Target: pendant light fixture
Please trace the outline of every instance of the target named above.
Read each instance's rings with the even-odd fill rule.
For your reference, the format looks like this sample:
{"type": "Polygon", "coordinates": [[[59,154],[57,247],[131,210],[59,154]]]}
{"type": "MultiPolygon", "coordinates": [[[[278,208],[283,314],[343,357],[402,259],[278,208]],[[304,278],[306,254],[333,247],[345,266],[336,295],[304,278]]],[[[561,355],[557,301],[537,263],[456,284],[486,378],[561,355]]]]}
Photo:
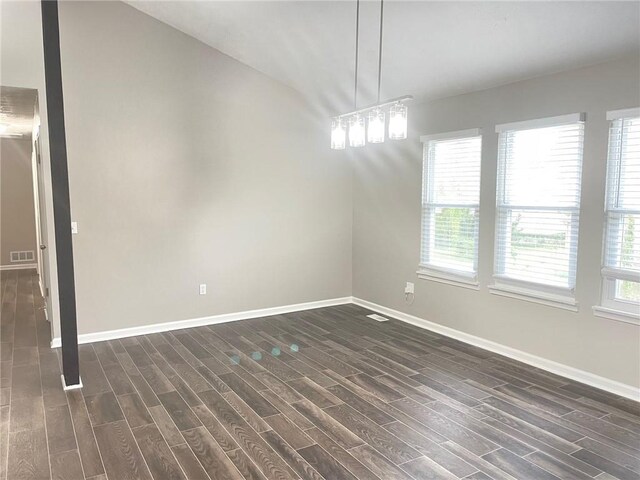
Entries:
{"type": "Polygon", "coordinates": [[[345,121],[341,118],[334,118],[332,122],[331,139],[331,149],[344,149],[346,142],[346,128],[345,121]]]}
{"type": "Polygon", "coordinates": [[[368,117],[368,134],[367,139],[369,143],[380,143],[384,142],[385,134],[385,114],[383,110],[379,108],[370,111],[368,117]]]}
{"type": "Polygon", "coordinates": [[[365,145],[365,121],[364,117],[360,113],[356,113],[349,118],[349,143],[351,147],[361,147],[365,145]]]}
{"type": "Polygon", "coordinates": [[[407,138],[407,106],[403,103],[410,100],[414,97],[408,95],[380,103],[381,74],[382,62],[384,0],[380,1],[379,53],[378,66],[377,104],[357,110],[358,70],[359,36],[359,20],[360,0],[356,0],[355,53],[354,104],[354,111],[337,116],[332,119],[331,136],[331,148],[338,150],[344,149],[346,145],[346,130],[345,119],[348,123],[348,138],[350,147],[362,147],[367,143],[383,143],[385,139],[385,123],[386,118],[385,109],[389,106],[389,139],[399,140],[407,138]],[[367,123],[367,128],[365,131],[365,118],[367,123]]]}
{"type": "Polygon", "coordinates": [[[407,106],[400,102],[397,102],[391,106],[389,116],[389,138],[395,140],[407,139],[407,106]]]}

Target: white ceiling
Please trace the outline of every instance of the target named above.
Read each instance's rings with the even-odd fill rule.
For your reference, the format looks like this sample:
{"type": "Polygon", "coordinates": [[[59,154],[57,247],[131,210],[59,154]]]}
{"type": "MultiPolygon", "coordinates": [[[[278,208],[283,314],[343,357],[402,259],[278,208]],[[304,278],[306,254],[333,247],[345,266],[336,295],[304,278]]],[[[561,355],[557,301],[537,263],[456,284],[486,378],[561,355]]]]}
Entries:
{"type": "MultiPolygon", "coordinates": [[[[387,0],[385,4],[382,91],[382,99],[408,94],[424,100],[479,90],[515,81],[602,62],[627,54],[640,54],[640,2],[631,1],[507,2],[478,1],[474,2],[441,2],[387,0]]],[[[307,95],[327,108],[347,108],[353,101],[355,1],[132,1],[131,5],[307,95]]],[[[379,9],[379,1],[362,1],[361,5],[360,74],[359,105],[375,102],[376,89],[379,9]]]]}

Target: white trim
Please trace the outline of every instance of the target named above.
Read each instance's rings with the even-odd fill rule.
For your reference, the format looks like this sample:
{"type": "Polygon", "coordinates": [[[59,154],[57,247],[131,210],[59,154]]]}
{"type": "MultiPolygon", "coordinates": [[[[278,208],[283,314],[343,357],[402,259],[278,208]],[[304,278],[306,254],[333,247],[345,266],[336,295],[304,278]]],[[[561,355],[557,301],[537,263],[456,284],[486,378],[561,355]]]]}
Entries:
{"type": "MultiPolygon", "coordinates": [[[[601,294],[601,303],[595,307],[603,307],[605,310],[601,311],[599,316],[605,316],[607,313],[609,318],[619,319],[620,315],[626,315],[632,318],[637,317],[640,313],[640,304],[634,301],[617,298],[616,293],[616,282],[622,280],[629,280],[628,278],[622,278],[614,276],[603,276],[601,284],[602,285],[601,294]]],[[[630,279],[633,283],[639,281],[637,274],[630,279]]]]}
{"type": "Polygon", "coordinates": [[[640,314],[635,314],[631,312],[627,312],[601,306],[593,306],[593,313],[595,316],[609,319],[640,326],[640,314]]]}
{"type": "Polygon", "coordinates": [[[606,119],[610,121],[621,119],[623,118],[636,117],[640,116],[640,108],[628,108],[624,109],[614,110],[606,112],[606,119]]]}
{"type": "Polygon", "coordinates": [[[439,270],[421,266],[419,270],[416,272],[418,277],[422,279],[455,286],[476,290],[479,290],[479,283],[477,280],[477,274],[472,273],[465,275],[452,270],[452,271],[439,270]]]}
{"type": "Polygon", "coordinates": [[[566,296],[535,290],[531,290],[526,288],[522,288],[501,284],[495,284],[488,286],[490,293],[502,296],[526,301],[567,310],[574,312],[578,312],[578,304],[573,297],[566,296]]]}
{"type": "Polygon", "coordinates": [[[636,271],[611,267],[602,267],[601,272],[602,276],[610,278],[617,280],[624,280],[634,282],[640,282],[640,274],[636,271]]]}
{"type": "Polygon", "coordinates": [[[435,134],[424,135],[420,136],[420,140],[423,144],[433,140],[446,140],[471,137],[476,137],[482,135],[482,129],[477,128],[470,129],[450,132],[446,132],[435,134]]]}
{"type": "Polygon", "coordinates": [[[618,298],[616,288],[618,281],[640,282],[637,274],[633,275],[623,274],[625,275],[605,275],[603,270],[603,275],[601,283],[601,294],[600,305],[595,306],[605,308],[601,313],[611,313],[615,314],[619,313],[637,317],[640,312],[640,302],[618,298]]]}
{"type": "MultiPolygon", "coordinates": [[[[541,357],[435,323],[355,297],[344,297],[320,301],[227,314],[153,325],[80,335],[78,340],[81,344],[172,330],[248,319],[344,304],[352,303],[393,318],[502,355],[567,378],[634,400],[640,400],[640,389],[629,385],[541,357]]],[[[52,348],[60,347],[60,337],[55,337],[50,344],[52,348]]],[[[81,384],[67,388],[82,388],[81,384]]],[[[64,388],[64,378],[62,378],[64,388]]]]}
{"type": "Polygon", "coordinates": [[[570,379],[634,400],[640,400],[640,389],[636,387],[613,380],[557,362],[540,357],[508,346],[466,333],[411,315],[402,312],[378,305],[374,303],[354,297],[352,303],[404,322],[432,331],[513,359],[570,379]]]}
{"type": "Polygon", "coordinates": [[[515,130],[523,130],[548,127],[585,121],[585,113],[574,113],[570,114],[536,119],[514,122],[496,125],[495,130],[498,133],[515,130]]]}
{"type": "Polygon", "coordinates": [[[0,265],[0,271],[20,270],[27,269],[36,269],[37,271],[37,264],[35,263],[28,263],[30,264],[26,264],[4,265],[0,265]]]}
{"type": "Polygon", "coordinates": [[[74,390],[83,388],[83,386],[81,378],[79,378],[79,383],[74,385],[68,386],[66,384],[65,380],[64,375],[61,375],[61,379],[64,391],[74,390]]]}
{"type": "MultiPolygon", "coordinates": [[[[283,306],[252,310],[248,311],[210,316],[156,324],[105,331],[78,335],[78,343],[83,344],[161,332],[216,324],[288,313],[351,303],[352,297],[343,297],[318,301],[283,306]]],[[[61,337],[54,337],[51,342],[51,348],[61,347],[61,337]]]]}

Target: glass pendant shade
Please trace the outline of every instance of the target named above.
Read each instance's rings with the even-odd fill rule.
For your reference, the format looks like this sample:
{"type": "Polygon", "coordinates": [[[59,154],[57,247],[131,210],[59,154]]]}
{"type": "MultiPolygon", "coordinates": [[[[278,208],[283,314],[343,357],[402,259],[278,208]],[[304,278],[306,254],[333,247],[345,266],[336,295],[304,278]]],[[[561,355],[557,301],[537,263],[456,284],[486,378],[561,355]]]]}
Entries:
{"type": "Polygon", "coordinates": [[[368,121],[368,130],[367,139],[369,143],[380,143],[384,142],[385,134],[385,112],[378,108],[369,112],[368,121]]]}
{"type": "Polygon", "coordinates": [[[365,119],[359,114],[354,114],[349,120],[349,143],[351,147],[361,147],[365,145],[365,119]]]}
{"type": "Polygon", "coordinates": [[[346,143],[346,128],[345,121],[340,118],[335,118],[332,120],[331,135],[331,149],[342,150],[340,149],[345,149],[346,143]]]}
{"type": "Polygon", "coordinates": [[[407,138],[407,107],[401,103],[396,103],[390,108],[389,117],[389,139],[401,140],[407,138]]]}

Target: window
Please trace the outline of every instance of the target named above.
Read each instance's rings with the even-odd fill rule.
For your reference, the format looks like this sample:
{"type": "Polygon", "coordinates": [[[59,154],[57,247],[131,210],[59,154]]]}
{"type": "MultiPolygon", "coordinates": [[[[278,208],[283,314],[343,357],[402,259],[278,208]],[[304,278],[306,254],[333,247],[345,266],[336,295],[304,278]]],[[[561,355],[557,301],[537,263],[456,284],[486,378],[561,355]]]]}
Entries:
{"type": "Polygon", "coordinates": [[[495,258],[494,273],[495,285],[490,288],[492,292],[577,311],[574,295],[577,253],[584,124],[581,113],[496,126],[499,136],[495,258]]]}
{"type": "Polygon", "coordinates": [[[607,163],[606,216],[602,275],[603,279],[601,309],[596,309],[595,313],[626,313],[636,317],[640,316],[640,109],[631,109],[607,113],[611,123],[609,137],[609,146],[607,163]],[[607,312],[608,308],[616,312],[607,312]]]}
{"type": "Polygon", "coordinates": [[[418,274],[423,278],[466,286],[477,286],[478,232],[481,153],[481,138],[479,129],[437,135],[420,137],[424,144],[423,169],[422,232],[420,264],[418,274]]]}

